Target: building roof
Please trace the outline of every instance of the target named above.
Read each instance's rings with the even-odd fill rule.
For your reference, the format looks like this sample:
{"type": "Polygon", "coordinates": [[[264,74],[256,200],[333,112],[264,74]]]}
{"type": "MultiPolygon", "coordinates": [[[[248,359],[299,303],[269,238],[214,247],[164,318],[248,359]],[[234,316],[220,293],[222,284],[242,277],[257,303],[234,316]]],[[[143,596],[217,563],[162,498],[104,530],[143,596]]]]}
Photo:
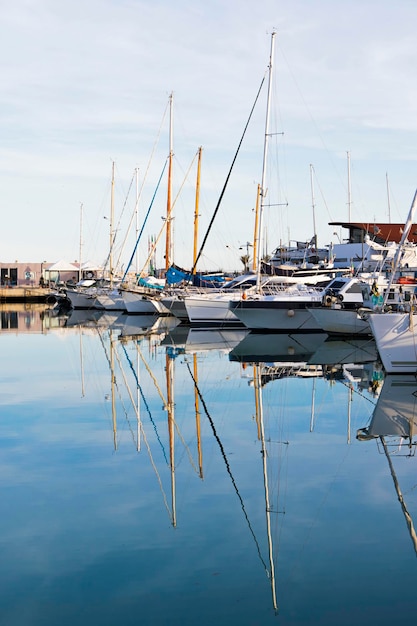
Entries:
{"type": "MultiPolygon", "coordinates": [[[[371,223],[349,222],[330,222],[329,226],[338,226],[349,229],[350,237],[353,231],[363,230],[364,236],[367,234],[373,239],[380,243],[394,242],[399,243],[403,233],[404,223],[385,223],[375,222],[371,223]]],[[[417,243],[417,224],[413,224],[408,235],[408,242],[417,243]]]]}

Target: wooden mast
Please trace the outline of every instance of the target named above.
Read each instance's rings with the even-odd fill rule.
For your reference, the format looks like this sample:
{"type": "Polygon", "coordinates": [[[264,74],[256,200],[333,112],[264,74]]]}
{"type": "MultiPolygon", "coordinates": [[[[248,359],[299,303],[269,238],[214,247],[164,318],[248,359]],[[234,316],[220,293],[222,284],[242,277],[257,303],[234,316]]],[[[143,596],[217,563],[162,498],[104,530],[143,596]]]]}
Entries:
{"type": "Polygon", "coordinates": [[[196,273],[197,251],[198,229],[199,206],[200,186],[201,167],[202,147],[200,147],[198,151],[197,177],[196,186],[195,204],[194,221],[194,236],[193,259],[193,265],[192,274],[195,275],[196,273]]]}
{"type": "Polygon", "coordinates": [[[259,183],[257,187],[257,192],[255,212],[254,236],[253,251],[253,271],[256,272],[257,270],[257,261],[259,241],[258,225],[259,219],[259,207],[261,190],[261,186],[259,183]]]}
{"type": "Polygon", "coordinates": [[[171,220],[172,198],[172,171],[173,149],[173,93],[171,93],[169,98],[170,110],[169,146],[168,167],[168,177],[167,200],[166,229],[166,239],[165,262],[165,268],[167,271],[171,264],[171,251],[172,243],[171,220]]]}

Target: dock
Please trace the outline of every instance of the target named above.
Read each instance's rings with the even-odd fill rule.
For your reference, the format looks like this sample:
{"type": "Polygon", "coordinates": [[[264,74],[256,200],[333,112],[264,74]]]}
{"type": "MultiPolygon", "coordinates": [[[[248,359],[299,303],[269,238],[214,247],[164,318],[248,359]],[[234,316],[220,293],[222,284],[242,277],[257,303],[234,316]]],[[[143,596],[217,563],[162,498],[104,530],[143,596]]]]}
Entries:
{"type": "Polygon", "coordinates": [[[18,286],[12,286],[10,287],[0,286],[0,303],[10,303],[14,302],[23,303],[43,303],[52,304],[57,301],[57,292],[46,288],[27,286],[28,287],[18,286]]]}

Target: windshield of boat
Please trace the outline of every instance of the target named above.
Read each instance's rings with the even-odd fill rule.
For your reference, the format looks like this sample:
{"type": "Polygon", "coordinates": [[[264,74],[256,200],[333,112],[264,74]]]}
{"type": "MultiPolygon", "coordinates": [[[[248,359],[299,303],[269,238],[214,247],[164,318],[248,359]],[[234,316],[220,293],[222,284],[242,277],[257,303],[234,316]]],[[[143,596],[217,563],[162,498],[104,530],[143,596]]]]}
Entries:
{"type": "Polygon", "coordinates": [[[233,279],[229,282],[224,285],[222,289],[230,289],[239,288],[246,289],[252,286],[256,286],[257,279],[255,275],[251,276],[244,277],[240,276],[233,279]]]}

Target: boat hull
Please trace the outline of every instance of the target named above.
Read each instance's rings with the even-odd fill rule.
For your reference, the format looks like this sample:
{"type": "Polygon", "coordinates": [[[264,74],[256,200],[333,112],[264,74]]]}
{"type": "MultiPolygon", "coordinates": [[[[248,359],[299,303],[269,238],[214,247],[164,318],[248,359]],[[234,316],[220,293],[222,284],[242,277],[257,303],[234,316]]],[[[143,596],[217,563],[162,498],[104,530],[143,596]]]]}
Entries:
{"type": "Polygon", "coordinates": [[[229,302],[232,295],[222,296],[221,297],[213,295],[208,297],[202,296],[189,296],[185,298],[185,306],[190,324],[205,326],[220,326],[227,325],[242,326],[242,323],[229,308],[229,302]]]}
{"type": "Polygon", "coordinates": [[[126,311],[131,314],[141,314],[152,315],[157,313],[160,314],[166,314],[167,310],[160,301],[159,299],[150,297],[149,295],[134,291],[123,290],[121,293],[126,311]]]}
{"type": "Polygon", "coordinates": [[[307,307],[312,305],[311,300],[292,299],[290,300],[285,299],[281,300],[266,297],[262,299],[244,300],[230,303],[230,308],[236,316],[247,328],[257,330],[269,330],[289,332],[290,331],[313,331],[322,330],[312,315],[307,307]]]}
{"type": "Polygon", "coordinates": [[[92,292],[86,292],[74,290],[67,289],[65,292],[66,296],[70,302],[73,309],[86,309],[84,310],[95,309],[104,310],[104,308],[98,300],[96,291],[92,292]]]}
{"type": "Polygon", "coordinates": [[[369,323],[365,319],[361,318],[357,311],[353,309],[349,309],[320,307],[310,309],[310,313],[316,321],[319,327],[327,333],[331,334],[352,335],[371,335],[372,333],[369,323]]]}
{"type": "Polygon", "coordinates": [[[397,373],[417,373],[417,335],[416,331],[417,319],[417,313],[375,313],[369,316],[369,322],[377,347],[382,362],[385,370],[388,374],[397,373]]]}

